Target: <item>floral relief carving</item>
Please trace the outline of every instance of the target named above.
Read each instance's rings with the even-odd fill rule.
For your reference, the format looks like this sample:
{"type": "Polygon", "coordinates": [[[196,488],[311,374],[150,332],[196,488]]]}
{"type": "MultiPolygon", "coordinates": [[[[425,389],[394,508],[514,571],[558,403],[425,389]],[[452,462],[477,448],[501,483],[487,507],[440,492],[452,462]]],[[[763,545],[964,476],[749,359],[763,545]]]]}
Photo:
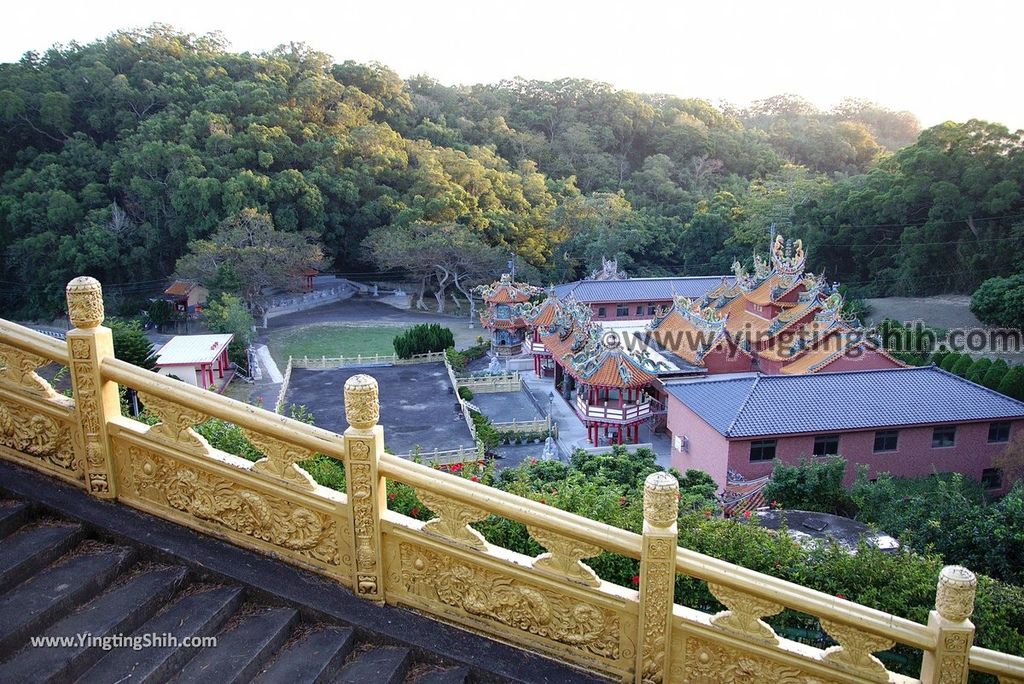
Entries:
{"type": "Polygon", "coordinates": [[[23,351],[12,346],[0,343],[0,362],[2,366],[0,370],[0,381],[44,399],[52,399],[58,396],[50,384],[38,375],[35,371],[40,367],[50,362],[44,357],[23,351]]]}
{"type": "Polygon", "coordinates": [[[377,561],[377,541],[375,516],[374,487],[370,462],[370,445],[361,439],[350,442],[349,451],[350,461],[348,470],[353,513],[357,577],[357,592],[366,595],[376,595],[379,591],[379,573],[377,561]]]}
{"type": "Polygon", "coordinates": [[[711,592],[728,610],[717,613],[709,619],[713,625],[727,631],[755,640],[774,644],[778,642],[778,637],[770,626],[760,618],[777,614],[783,610],[783,606],[727,587],[709,582],[708,586],[711,592]]]}
{"type": "Polygon", "coordinates": [[[592,568],[583,563],[581,559],[597,556],[603,551],[600,547],[582,542],[535,526],[528,526],[528,533],[549,552],[542,554],[534,559],[531,566],[585,585],[595,587],[600,586],[601,580],[592,568]]]}
{"type": "Polygon", "coordinates": [[[968,666],[966,656],[962,655],[944,655],[941,660],[938,684],[962,684],[966,675],[968,666]]]}
{"type": "Polygon", "coordinates": [[[645,620],[642,647],[641,681],[645,684],[661,684],[665,679],[665,657],[668,634],[668,626],[665,618],[669,613],[673,597],[671,593],[674,580],[674,564],[669,562],[670,553],[675,547],[674,539],[660,538],[645,541],[647,548],[641,569],[642,579],[642,608],[652,619],[645,620]]]}
{"type": "Polygon", "coordinates": [[[58,468],[78,473],[82,473],[82,464],[76,455],[72,439],[73,431],[71,426],[44,414],[34,412],[26,407],[0,402],[0,444],[13,450],[45,461],[58,468]]]}
{"type": "Polygon", "coordinates": [[[147,435],[163,441],[171,442],[180,447],[184,446],[193,451],[199,451],[203,453],[210,453],[211,448],[207,441],[193,429],[194,425],[201,423],[208,419],[206,415],[198,411],[147,393],[139,392],[139,397],[147,409],[157,414],[161,421],[149,428],[147,435]]]}
{"type": "Polygon", "coordinates": [[[586,653],[613,660],[619,659],[620,624],[618,615],[613,611],[574,599],[562,593],[541,589],[500,573],[471,564],[454,557],[403,543],[400,547],[402,585],[406,591],[429,602],[439,602],[479,617],[575,648],[586,653]]]}
{"type": "Polygon", "coordinates": [[[316,484],[312,477],[295,463],[311,458],[313,453],[309,450],[269,436],[245,428],[244,433],[249,440],[265,457],[253,464],[253,471],[267,474],[285,481],[302,489],[311,490],[315,489],[316,484]]]}
{"type": "Polygon", "coordinates": [[[686,659],[682,666],[681,681],[697,684],[758,684],[770,682],[774,684],[839,684],[839,681],[809,674],[797,668],[760,656],[755,656],[741,649],[721,645],[694,637],[686,639],[686,659]]]}
{"type": "Polygon", "coordinates": [[[92,363],[82,362],[74,362],[72,366],[74,383],[75,400],[84,433],[88,436],[98,436],[100,432],[98,396],[98,391],[95,383],[92,363]]]}
{"type": "Polygon", "coordinates": [[[200,519],[218,524],[232,531],[301,555],[328,565],[337,566],[341,564],[335,521],[329,516],[289,501],[255,491],[227,478],[184,465],[160,454],[135,446],[122,445],[118,446],[119,459],[128,466],[130,480],[124,484],[136,497],[167,506],[200,519]]]}
{"type": "Polygon", "coordinates": [[[473,528],[469,527],[469,523],[484,520],[489,516],[488,511],[478,508],[469,506],[426,490],[415,489],[417,496],[437,517],[430,520],[425,524],[423,530],[477,549],[486,549],[486,543],[483,536],[473,528]]]}
{"type": "Polygon", "coordinates": [[[885,666],[872,653],[886,650],[893,647],[895,642],[889,639],[871,634],[841,623],[820,619],[821,627],[841,645],[826,649],[823,656],[825,662],[863,677],[880,681],[888,681],[889,677],[885,666]]]}

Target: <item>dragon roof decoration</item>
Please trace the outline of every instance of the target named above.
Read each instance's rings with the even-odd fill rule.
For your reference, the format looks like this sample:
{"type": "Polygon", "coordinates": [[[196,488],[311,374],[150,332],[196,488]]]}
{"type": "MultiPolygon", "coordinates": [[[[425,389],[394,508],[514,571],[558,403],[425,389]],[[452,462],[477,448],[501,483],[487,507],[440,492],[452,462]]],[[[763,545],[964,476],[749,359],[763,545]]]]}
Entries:
{"type": "Polygon", "coordinates": [[[543,288],[537,287],[524,282],[513,281],[510,274],[502,274],[499,280],[493,283],[476,287],[474,291],[482,296],[485,301],[489,303],[524,303],[544,292],[543,288]]]}
{"type": "Polygon", "coordinates": [[[774,271],[780,275],[796,276],[802,273],[805,265],[806,257],[803,249],[802,240],[786,241],[780,233],[775,239],[771,248],[771,261],[774,271]]]}

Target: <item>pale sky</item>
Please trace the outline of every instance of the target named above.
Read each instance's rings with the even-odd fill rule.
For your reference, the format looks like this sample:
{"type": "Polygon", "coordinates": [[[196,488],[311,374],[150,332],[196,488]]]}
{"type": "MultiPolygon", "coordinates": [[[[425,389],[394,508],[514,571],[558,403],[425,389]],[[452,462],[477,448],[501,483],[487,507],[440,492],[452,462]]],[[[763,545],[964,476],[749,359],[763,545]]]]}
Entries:
{"type": "Polygon", "coordinates": [[[1024,3],[1017,0],[926,1],[918,0],[861,0],[850,2],[768,0],[703,2],[634,0],[471,2],[438,0],[409,2],[341,1],[320,3],[211,0],[136,1],[77,0],[8,3],[0,30],[0,61],[15,61],[27,50],[41,51],[56,42],[90,42],[113,31],[162,21],[195,34],[221,30],[235,50],[258,52],[287,42],[303,42],[340,60],[381,61],[405,77],[424,72],[447,84],[492,82],[517,76],[542,80],[572,76],[604,81],[621,88],[745,104],[778,93],[796,93],[825,108],[847,96],[864,97],[892,108],[911,110],[928,126],[947,120],[987,119],[1024,129],[1024,95],[1021,88],[1022,45],[1019,33],[1024,22],[1024,3]]]}

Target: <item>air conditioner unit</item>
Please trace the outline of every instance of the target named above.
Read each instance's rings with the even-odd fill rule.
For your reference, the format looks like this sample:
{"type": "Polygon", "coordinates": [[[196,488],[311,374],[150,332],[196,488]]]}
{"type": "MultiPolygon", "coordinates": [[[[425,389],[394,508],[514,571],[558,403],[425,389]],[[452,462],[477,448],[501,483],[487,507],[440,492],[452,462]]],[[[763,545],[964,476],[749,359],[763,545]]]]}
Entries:
{"type": "Polygon", "coordinates": [[[688,453],[689,452],[690,444],[688,437],[684,435],[685,436],[674,436],[674,445],[677,450],[688,453]]]}

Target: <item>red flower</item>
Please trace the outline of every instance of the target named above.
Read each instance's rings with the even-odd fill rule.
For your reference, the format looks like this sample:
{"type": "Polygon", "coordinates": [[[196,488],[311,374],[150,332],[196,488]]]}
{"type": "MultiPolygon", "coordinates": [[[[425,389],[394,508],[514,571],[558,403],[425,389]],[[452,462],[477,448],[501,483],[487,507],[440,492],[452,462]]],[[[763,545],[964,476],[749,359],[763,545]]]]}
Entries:
{"type": "Polygon", "coordinates": [[[393,492],[389,494],[388,495],[388,501],[390,502],[394,502],[396,498],[397,494],[393,492]]]}
{"type": "Polygon", "coordinates": [[[475,475],[470,478],[472,482],[479,482],[479,477],[475,475]]]}
{"type": "Polygon", "coordinates": [[[748,519],[752,518],[751,517],[751,512],[752,511],[748,510],[744,512],[744,517],[748,519]]]}
{"type": "Polygon", "coordinates": [[[708,510],[704,510],[704,515],[706,519],[710,519],[712,515],[712,512],[708,510]]]}
{"type": "Polygon", "coordinates": [[[410,511],[409,514],[412,517],[418,517],[420,511],[419,507],[414,506],[410,511]]]}
{"type": "Polygon", "coordinates": [[[620,497],[620,502],[619,502],[621,506],[626,506],[627,504],[627,500],[625,496],[621,496],[623,497],[620,497]]]}
{"type": "Polygon", "coordinates": [[[638,586],[640,582],[640,577],[639,575],[636,575],[632,576],[631,581],[634,586],[638,586]]]}
{"type": "Polygon", "coordinates": [[[540,503],[547,505],[546,499],[542,498],[541,500],[540,498],[540,503]]]}
{"type": "Polygon", "coordinates": [[[843,594],[837,594],[836,597],[840,599],[846,599],[846,596],[843,594]]]}
{"type": "Polygon", "coordinates": [[[532,457],[530,461],[531,464],[536,464],[538,461],[536,457],[532,457]]]}

